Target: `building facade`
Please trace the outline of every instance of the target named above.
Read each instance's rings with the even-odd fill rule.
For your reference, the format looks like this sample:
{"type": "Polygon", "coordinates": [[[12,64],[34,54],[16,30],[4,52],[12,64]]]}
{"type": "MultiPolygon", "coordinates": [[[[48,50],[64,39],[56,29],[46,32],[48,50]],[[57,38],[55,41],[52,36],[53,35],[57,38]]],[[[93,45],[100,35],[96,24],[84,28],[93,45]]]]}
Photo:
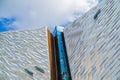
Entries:
{"type": "Polygon", "coordinates": [[[56,28],[53,33],[53,35],[46,27],[38,28],[40,29],[28,30],[18,31],[4,32],[0,33],[0,80],[120,80],[120,1],[118,0],[104,0],[103,2],[86,13],[82,16],[76,20],[69,26],[63,29],[64,28],[56,28]]]}
{"type": "Polygon", "coordinates": [[[72,80],[120,80],[120,1],[118,0],[104,0],[102,3],[92,9],[84,15],[73,22],[73,24],[68,27],[67,26],[64,30],[64,34],[67,52],[69,64],[72,80]]]}
{"type": "Polygon", "coordinates": [[[0,80],[53,80],[53,73],[55,78],[55,74],[52,68],[53,68],[54,64],[50,62],[55,58],[52,58],[50,47],[51,42],[50,41],[51,35],[47,28],[45,27],[42,28],[33,30],[30,30],[16,31],[10,32],[6,32],[0,33],[0,80]]]}

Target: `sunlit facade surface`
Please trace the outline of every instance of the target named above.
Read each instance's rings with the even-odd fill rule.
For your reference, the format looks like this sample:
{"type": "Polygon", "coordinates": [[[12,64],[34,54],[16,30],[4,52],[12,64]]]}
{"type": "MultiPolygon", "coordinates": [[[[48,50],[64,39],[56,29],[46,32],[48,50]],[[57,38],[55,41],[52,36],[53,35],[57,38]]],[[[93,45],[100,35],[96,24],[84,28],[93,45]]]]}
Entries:
{"type": "Polygon", "coordinates": [[[73,22],[70,26],[66,27],[63,30],[63,27],[56,27],[53,33],[49,31],[46,27],[38,28],[39,29],[23,30],[19,31],[1,32],[0,35],[0,80],[120,80],[120,1],[118,0],[103,0],[99,5],[93,8],[82,16],[73,22]]]}
{"type": "Polygon", "coordinates": [[[0,80],[50,80],[50,63],[49,56],[47,36],[47,28],[43,27],[43,28],[32,30],[14,31],[10,32],[6,32],[0,33],[0,80]]]}
{"type": "Polygon", "coordinates": [[[70,69],[72,80],[120,80],[120,1],[118,0],[104,0],[102,3],[92,9],[84,15],[73,22],[73,24],[68,27],[64,29],[64,34],[67,52],[70,69]]]}

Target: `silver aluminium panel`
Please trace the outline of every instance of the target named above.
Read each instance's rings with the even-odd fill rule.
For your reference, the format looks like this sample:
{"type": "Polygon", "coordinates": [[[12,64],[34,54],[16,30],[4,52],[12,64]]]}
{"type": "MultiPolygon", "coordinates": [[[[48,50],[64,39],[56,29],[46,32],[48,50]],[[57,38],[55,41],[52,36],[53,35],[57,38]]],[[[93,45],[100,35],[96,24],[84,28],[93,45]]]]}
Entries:
{"type": "Polygon", "coordinates": [[[103,2],[96,7],[91,10],[84,15],[73,22],[73,24],[68,27],[67,26],[64,30],[64,34],[67,51],[69,63],[71,74],[72,80],[120,80],[120,1],[118,0],[104,0],[103,2]],[[97,12],[97,14],[99,15],[95,16],[97,12]]]}
{"type": "Polygon", "coordinates": [[[48,48],[47,35],[47,31],[45,27],[44,27],[42,28],[41,28],[33,30],[14,31],[10,32],[6,32],[0,33],[0,80],[50,80],[50,66],[49,57],[48,48]]]}

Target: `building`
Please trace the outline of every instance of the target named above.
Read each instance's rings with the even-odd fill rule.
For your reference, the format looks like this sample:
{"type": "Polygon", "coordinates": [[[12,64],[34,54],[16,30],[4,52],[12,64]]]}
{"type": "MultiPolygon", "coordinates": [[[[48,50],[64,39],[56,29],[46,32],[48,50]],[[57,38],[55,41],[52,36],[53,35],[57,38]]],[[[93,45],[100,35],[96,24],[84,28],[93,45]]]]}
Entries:
{"type": "Polygon", "coordinates": [[[58,28],[56,27],[53,33],[53,34],[45,27],[37,29],[31,30],[16,31],[0,33],[0,80],[120,80],[120,1],[118,0],[104,0],[103,2],[86,13],[81,17],[76,20],[69,26],[63,29],[62,28],[58,28]]]}
{"type": "Polygon", "coordinates": [[[51,57],[52,55],[50,45],[51,47],[51,34],[47,28],[45,27],[42,28],[33,30],[14,31],[10,32],[6,32],[0,33],[0,80],[51,80],[55,78],[54,68],[54,64],[52,63],[53,57],[51,57]]]}
{"type": "Polygon", "coordinates": [[[120,0],[104,0],[103,2],[89,11],[84,15],[73,22],[70,26],[65,28],[64,30],[64,34],[67,52],[69,64],[72,80],[120,80],[120,0]]]}

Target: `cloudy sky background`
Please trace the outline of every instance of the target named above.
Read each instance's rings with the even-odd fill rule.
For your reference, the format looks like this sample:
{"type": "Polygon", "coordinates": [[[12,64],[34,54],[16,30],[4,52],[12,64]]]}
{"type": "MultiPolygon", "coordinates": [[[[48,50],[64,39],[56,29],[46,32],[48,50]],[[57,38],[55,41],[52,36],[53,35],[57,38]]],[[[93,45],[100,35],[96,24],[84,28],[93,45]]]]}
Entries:
{"type": "Polygon", "coordinates": [[[12,30],[16,30],[31,28],[36,28],[40,27],[47,26],[50,28],[52,28],[57,25],[65,26],[70,23],[74,21],[77,18],[82,15],[90,9],[98,4],[101,0],[0,0],[0,32],[5,31],[12,30]]]}

